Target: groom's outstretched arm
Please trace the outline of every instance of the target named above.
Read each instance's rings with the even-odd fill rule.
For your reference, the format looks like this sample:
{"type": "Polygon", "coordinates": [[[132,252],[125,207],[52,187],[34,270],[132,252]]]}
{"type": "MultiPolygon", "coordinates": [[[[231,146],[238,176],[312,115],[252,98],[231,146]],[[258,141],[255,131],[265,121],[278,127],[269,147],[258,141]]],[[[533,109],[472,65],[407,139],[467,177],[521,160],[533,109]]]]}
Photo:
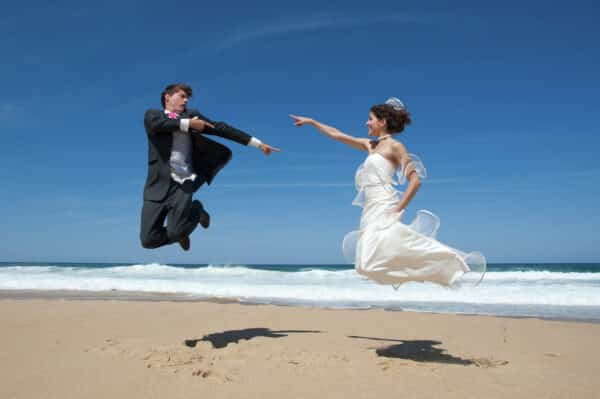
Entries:
{"type": "Polygon", "coordinates": [[[277,152],[281,151],[279,148],[273,147],[246,133],[224,122],[217,121],[213,121],[195,110],[190,110],[189,114],[192,119],[189,119],[189,128],[193,131],[195,130],[204,134],[216,135],[239,143],[246,146],[251,146],[260,149],[265,155],[269,155],[273,152],[277,152]]]}
{"type": "Polygon", "coordinates": [[[206,125],[203,130],[197,130],[204,134],[219,136],[239,143],[243,145],[248,145],[252,139],[252,136],[243,131],[231,126],[224,122],[218,121],[213,121],[195,110],[190,110],[189,114],[192,118],[196,117],[201,120],[209,123],[213,127],[206,125]]]}

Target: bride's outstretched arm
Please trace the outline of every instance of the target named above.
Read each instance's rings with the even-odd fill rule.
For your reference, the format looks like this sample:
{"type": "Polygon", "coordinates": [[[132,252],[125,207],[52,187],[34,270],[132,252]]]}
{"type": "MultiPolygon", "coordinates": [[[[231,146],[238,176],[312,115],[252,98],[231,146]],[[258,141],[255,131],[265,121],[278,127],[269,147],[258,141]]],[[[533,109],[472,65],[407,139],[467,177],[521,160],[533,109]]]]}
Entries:
{"type": "Polygon", "coordinates": [[[314,127],[329,137],[337,141],[339,141],[351,147],[365,151],[369,151],[370,143],[369,139],[354,137],[344,133],[334,127],[326,125],[315,120],[307,117],[293,115],[289,116],[294,120],[294,124],[299,127],[307,124],[314,127]]]}

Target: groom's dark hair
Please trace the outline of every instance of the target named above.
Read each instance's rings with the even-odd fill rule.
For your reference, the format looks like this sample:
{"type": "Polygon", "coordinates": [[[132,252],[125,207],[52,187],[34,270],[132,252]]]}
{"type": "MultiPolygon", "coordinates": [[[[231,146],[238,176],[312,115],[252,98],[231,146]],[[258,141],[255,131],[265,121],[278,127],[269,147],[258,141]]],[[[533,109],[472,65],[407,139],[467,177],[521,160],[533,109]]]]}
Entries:
{"type": "Polygon", "coordinates": [[[167,94],[171,95],[180,90],[184,91],[187,95],[188,97],[192,97],[192,89],[189,85],[181,83],[176,83],[168,85],[161,94],[161,102],[163,109],[165,106],[165,98],[166,94],[167,94]]]}

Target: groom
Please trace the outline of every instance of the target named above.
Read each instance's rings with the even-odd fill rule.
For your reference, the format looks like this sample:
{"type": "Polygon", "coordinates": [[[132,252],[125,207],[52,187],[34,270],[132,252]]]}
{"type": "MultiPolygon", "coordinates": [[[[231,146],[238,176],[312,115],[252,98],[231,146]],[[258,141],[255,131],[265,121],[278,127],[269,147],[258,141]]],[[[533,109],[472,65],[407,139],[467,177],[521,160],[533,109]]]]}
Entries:
{"type": "Polygon", "coordinates": [[[216,135],[246,145],[258,148],[266,155],[280,150],[266,144],[242,131],[222,122],[214,122],[195,110],[187,110],[187,103],[192,94],[192,88],[186,84],[176,83],[166,87],[161,95],[162,110],[152,109],[145,111],[144,123],[149,145],[148,158],[148,173],[144,189],[144,200],[141,217],[141,243],[144,248],[156,248],[177,242],[185,251],[189,250],[190,244],[189,236],[199,223],[205,228],[209,228],[210,218],[199,200],[192,200],[193,193],[205,183],[210,184],[214,177],[227,163],[231,158],[232,154],[229,148],[203,135],[216,135]],[[165,218],[168,223],[164,226],[165,218]]]}

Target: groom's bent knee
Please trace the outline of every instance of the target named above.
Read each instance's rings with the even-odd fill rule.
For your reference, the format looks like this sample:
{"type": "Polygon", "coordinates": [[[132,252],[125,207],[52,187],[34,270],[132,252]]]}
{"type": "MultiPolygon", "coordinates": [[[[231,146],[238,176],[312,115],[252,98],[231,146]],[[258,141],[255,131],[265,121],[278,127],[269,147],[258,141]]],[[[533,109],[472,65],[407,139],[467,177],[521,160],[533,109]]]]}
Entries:
{"type": "Polygon", "coordinates": [[[175,227],[169,226],[167,228],[167,235],[170,241],[174,242],[178,241],[183,238],[190,235],[195,229],[198,223],[197,217],[194,219],[189,220],[184,224],[182,224],[175,227]]]}
{"type": "Polygon", "coordinates": [[[143,248],[150,249],[154,249],[164,245],[164,239],[161,237],[159,237],[151,235],[141,235],[140,238],[141,244],[143,248]]]}

